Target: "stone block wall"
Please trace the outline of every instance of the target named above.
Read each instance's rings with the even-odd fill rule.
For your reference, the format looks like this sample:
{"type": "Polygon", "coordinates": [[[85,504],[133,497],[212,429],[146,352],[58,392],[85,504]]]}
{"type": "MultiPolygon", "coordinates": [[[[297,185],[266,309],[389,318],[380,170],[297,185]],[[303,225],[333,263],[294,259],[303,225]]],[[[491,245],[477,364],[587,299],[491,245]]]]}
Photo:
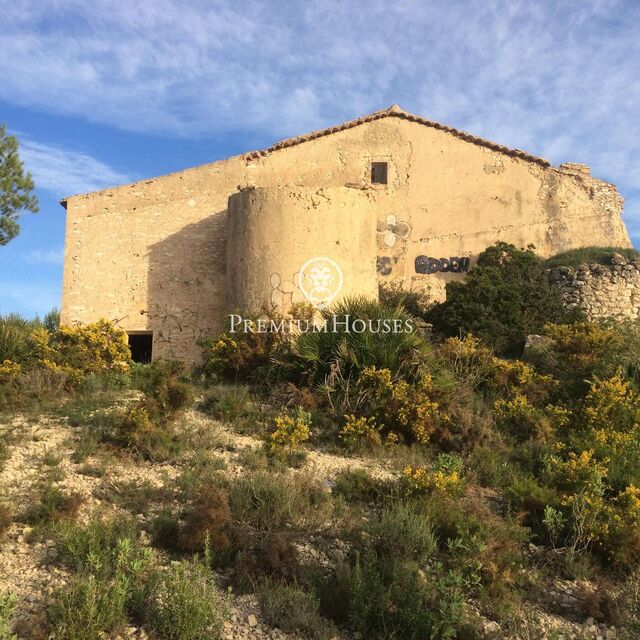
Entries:
{"type": "Polygon", "coordinates": [[[550,282],[561,289],[566,306],[583,310],[590,321],[608,318],[619,319],[638,319],[640,315],[640,259],[629,261],[617,254],[611,265],[585,264],[575,267],[555,267],[549,270],[550,282]]]}

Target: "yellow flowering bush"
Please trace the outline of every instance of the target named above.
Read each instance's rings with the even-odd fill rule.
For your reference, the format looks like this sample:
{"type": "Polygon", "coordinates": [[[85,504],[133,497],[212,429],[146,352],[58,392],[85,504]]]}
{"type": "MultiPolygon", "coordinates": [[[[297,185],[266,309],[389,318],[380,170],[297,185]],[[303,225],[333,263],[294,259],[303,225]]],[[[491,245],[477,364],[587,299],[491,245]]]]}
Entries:
{"type": "Polygon", "coordinates": [[[511,395],[518,392],[532,399],[538,399],[547,396],[550,391],[557,383],[551,376],[538,374],[533,367],[520,360],[509,360],[497,357],[493,354],[492,350],[482,344],[481,340],[468,333],[464,338],[453,337],[445,340],[440,350],[445,360],[458,379],[471,388],[498,391],[511,395]]]}
{"type": "Polygon", "coordinates": [[[21,365],[10,360],[6,359],[0,365],[0,384],[6,384],[11,383],[16,381],[20,375],[22,371],[21,365]]]}
{"type": "Polygon", "coordinates": [[[430,468],[407,465],[404,470],[404,480],[408,493],[412,494],[429,493],[435,491],[446,493],[450,495],[456,495],[460,493],[463,487],[461,475],[462,465],[460,458],[449,454],[441,454],[430,468]]]}
{"type": "Polygon", "coordinates": [[[412,384],[402,379],[394,380],[389,369],[378,369],[374,367],[366,367],[358,380],[358,389],[364,410],[371,414],[382,431],[387,434],[394,434],[394,439],[402,439],[409,442],[427,443],[431,435],[439,428],[444,429],[451,421],[450,416],[442,410],[439,402],[433,399],[436,394],[431,376],[424,373],[419,380],[412,384]]]}
{"type": "Polygon", "coordinates": [[[274,428],[269,436],[268,443],[270,451],[274,453],[281,452],[292,452],[298,450],[301,443],[305,442],[310,438],[311,414],[299,407],[294,414],[286,413],[279,415],[274,418],[274,428]]]}
{"type": "Polygon", "coordinates": [[[619,374],[609,379],[602,379],[596,378],[591,385],[586,397],[583,413],[586,426],[596,431],[614,432],[627,431],[640,423],[640,396],[623,377],[619,374]]]}
{"type": "Polygon", "coordinates": [[[382,443],[382,438],[380,432],[380,428],[373,417],[357,417],[354,415],[345,415],[345,423],[339,435],[340,440],[350,449],[356,449],[362,446],[380,446],[382,443]]]}
{"type": "Polygon", "coordinates": [[[608,530],[608,535],[601,543],[607,556],[617,565],[636,564],[640,559],[640,489],[634,485],[629,485],[614,499],[613,511],[608,530]]]}
{"type": "Polygon", "coordinates": [[[600,492],[602,484],[608,473],[606,462],[596,460],[593,451],[586,450],[579,453],[569,452],[567,458],[563,459],[558,455],[551,455],[546,458],[544,471],[547,478],[555,486],[566,493],[576,493],[581,491],[600,492]]]}
{"type": "Polygon", "coordinates": [[[53,359],[59,364],[77,369],[84,373],[92,373],[113,372],[124,373],[128,371],[131,361],[131,356],[126,332],[107,320],[101,319],[94,323],[71,326],[63,326],[53,335],[49,344],[55,354],[53,359]]]}
{"type": "Polygon", "coordinates": [[[525,396],[516,392],[512,399],[498,399],[494,404],[496,422],[498,426],[518,439],[522,441],[530,439],[549,440],[559,429],[567,424],[571,415],[570,411],[561,407],[549,404],[542,408],[535,405],[525,396]]]}
{"type": "Polygon", "coordinates": [[[579,440],[579,446],[593,450],[596,457],[601,460],[607,460],[609,469],[609,482],[615,490],[622,491],[628,484],[640,484],[640,468],[637,463],[640,453],[640,396],[629,383],[620,374],[607,379],[594,378],[591,383],[582,408],[581,430],[576,436],[579,440]]]}
{"type": "Polygon", "coordinates": [[[59,379],[64,380],[64,385],[67,390],[75,388],[81,385],[84,379],[84,375],[81,370],[67,365],[62,365],[48,359],[42,359],[37,364],[42,368],[53,374],[59,379]]]}
{"type": "Polygon", "coordinates": [[[121,415],[116,434],[117,438],[127,446],[135,448],[140,445],[151,432],[153,427],[148,410],[144,402],[141,402],[127,410],[121,415]]]}

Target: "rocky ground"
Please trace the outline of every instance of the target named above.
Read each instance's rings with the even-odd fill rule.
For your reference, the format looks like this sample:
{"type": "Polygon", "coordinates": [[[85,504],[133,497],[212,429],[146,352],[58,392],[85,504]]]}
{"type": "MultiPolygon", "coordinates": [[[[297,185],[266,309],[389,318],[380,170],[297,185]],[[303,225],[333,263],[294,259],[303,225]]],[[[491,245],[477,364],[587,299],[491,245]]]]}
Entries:
{"type": "MultiPolygon", "coordinates": [[[[28,639],[38,638],[38,629],[42,628],[45,610],[51,593],[68,580],[65,571],[52,563],[52,541],[31,540],[31,529],[20,516],[28,507],[43,473],[55,473],[55,482],[84,497],[77,517],[84,522],[99,510],[120,508],[108,502],[109,488],[116,490],[124,482],[146,483],[158,487],[169,486],[180,473],[179,464],[134,463],[128,458],[91,459],[75,464],[72,455],[84,431],[68,424],[65,419],[42,418],[35,422],[18,416],[8,423],[0,424],[0,429],[13,431],[8,458],[2,465],[0,476],[0,497],[11,505],[16,521],[9,528],[0,544],[0,593],[14,593],[20,598],[15,622],[18,637],[28,639]]],[[[584,584],[562,582],[546,596],[546,602],[522,614],[527,621],[518,637],[523,638],[594,639],[617,638],[616,631],[590,619],[581,624],[572,620],[572,609],[576,607],[575,592],[586,589],[584,584]]],[[[189,428],[208,431],[220,443],[213,453],[225,461],[227,474],[238,475],[244,472],[243,460],[247,451],[261,446],[259,439],[235,433],[224,425],[197,412],[190,412],[184,419],[189,428]]],[[[231,594],[231,615],[225,625],[225,636],[228,640],[260,638],[282,639],[296,638],[264,624],[255,596],[231,594]]],[[[361,467],[380,478],[397,473],[380,461],[347,457],[311,450],[303,468],[320,476],[329,484],[340,470],[361,467]]],[[[490,638],[506,637],[496,623],[484,619],[485,637],[490,638]]],[[[128,638],[146,638],[143,630],[131,628],[125,633],[128,638]]],[[[141,513],[137,517],[144,531],[148,514],[141,513]]]]}

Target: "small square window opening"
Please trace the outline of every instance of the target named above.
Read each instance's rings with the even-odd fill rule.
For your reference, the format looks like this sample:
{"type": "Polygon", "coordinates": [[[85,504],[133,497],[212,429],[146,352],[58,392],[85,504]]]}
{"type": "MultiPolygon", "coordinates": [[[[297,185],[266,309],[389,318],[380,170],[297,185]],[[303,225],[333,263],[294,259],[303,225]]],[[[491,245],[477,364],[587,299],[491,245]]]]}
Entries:
{"type": "Polygon", "coordinates": [[[388,166],[387,162],[371,162],[371,184],[387,184],[388,172],[388,166]]]}
{"type": "Polygon", "coordinates": [[[128,342],[132,358],[133,361],[139,363],[149,363],[152,359],[153,333],[132,333],[128,335],[128,342]]]}

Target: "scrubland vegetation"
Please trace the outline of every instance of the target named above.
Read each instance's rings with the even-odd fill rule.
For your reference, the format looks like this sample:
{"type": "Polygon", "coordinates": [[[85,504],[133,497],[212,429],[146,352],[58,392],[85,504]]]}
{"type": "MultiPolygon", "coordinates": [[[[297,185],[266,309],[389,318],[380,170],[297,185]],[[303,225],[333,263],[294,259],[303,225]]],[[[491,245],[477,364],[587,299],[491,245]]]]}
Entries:
{"type": "MultiPolygon", "coordinates": [[[[0,553],[11,531],[28,529],[26,545],[42,544],[51,554],[47,566],[58,567],[68,578],[44,599],[38,624],[13,623],[21,599],[12,593],[0,594],[0,637],[77,639],[116,637],[132,625],[161,640],[236,637],[228,622],[236,597],[253,593],[265,625],[302,638],[459,639],[485,638],[640,638],[640,324],[588,323],[577,314],[568,314],[543,276],[544,263],[531,252],[499,244],[486,251],[464,284],[450,284],[448,302],[432,307],[412,294],[383,290],[380,303],[351,299],[324,313],[343,316],[342,331],[294,336],[224,333],[203,344],[203,361],[192,373],[175,361],[131,364],[125,335],[107,322],[60,329],[53,315],[40,324],[9,316],[0,319],[0,469],[24,443],[15,417],[34,422],[45,418],[67,429],[70,454],[47,450],[40,460],[28,504],[16,504],[0,492],[0,553]],[[433,328],[409,333],[350,333],[346,328],[357,319],[410,318],[423,313],[433,328]],[[163,482],[127,480],[109,472],[127,467],[166,472],[163,482]],[[65,469],[85,478],[89,494],[65,484],[65,469]]],[[[308,309],[296,308],[293,314],[309,318],[308,309]]]]}

